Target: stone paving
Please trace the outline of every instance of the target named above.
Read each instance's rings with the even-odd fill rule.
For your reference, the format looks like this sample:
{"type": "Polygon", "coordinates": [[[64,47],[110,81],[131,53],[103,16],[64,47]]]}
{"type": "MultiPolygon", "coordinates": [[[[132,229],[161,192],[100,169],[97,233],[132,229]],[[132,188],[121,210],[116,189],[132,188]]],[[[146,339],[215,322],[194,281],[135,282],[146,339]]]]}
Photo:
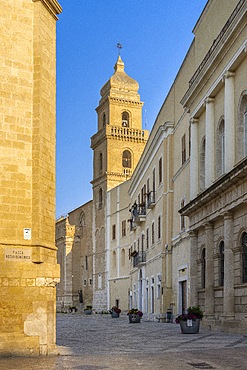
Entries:
{"type": "Polygon", "coordinates": [[[106,369],[115,370],[140,369],[145,370],[154,369],[189,370],[198,369],[232,369],[247,370],[247,335],[227,334],[201,329],[199,334],[184,335],[180,333],[179,325],[174,324],[160,323],[143,319],[141,323],[129,324],[127,314],[121,314],[119,318],[112,319],[110,315],[101,315],[94,314],[89,316],[79,313],[73,314],[57,314],[57,342],[59,355],[55,356],[32,358],[0,358],[0,370],[95,370],[106,369]]]}

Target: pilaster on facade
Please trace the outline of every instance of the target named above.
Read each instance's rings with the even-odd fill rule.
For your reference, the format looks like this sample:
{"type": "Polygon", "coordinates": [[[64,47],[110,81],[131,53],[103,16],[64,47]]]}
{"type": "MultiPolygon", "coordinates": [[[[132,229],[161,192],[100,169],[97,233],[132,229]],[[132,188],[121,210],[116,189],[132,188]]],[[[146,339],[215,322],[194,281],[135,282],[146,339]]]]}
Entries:
{"type": "Polygon", "coordinates": [[[199,150],[198,135],[199,127],[198,129],[199,121],[199,120],[195,118],[190,119],[191,129],[191,149],[190,170],[190,198],[191,200],[195,198],[197,196],[199,188],[199,173],[198,175],[199,167],[199,150]]]}
{"type": "Polygon", "coordinates": [[[197,231],[189,231],[190,245],[190,261],[189,282],[190,291],[189,296],[189,306],[197,306],[198,304],[198,291],[197,293],[198,287],[198,267],[197,263],[198,249],[198,236],[197,231]]]}
{"type": "Polygon", "coordinates": [[[214,179],[215,157],[215,137],[214,133],[215,129],[214,108],[215,99],[210,97],[209,97],[205,100],[206,108],[206,139],[205,146],[206,144],[205,151],[205,187],[207,188],[213,183],[214,179]]]}
{"type": "Polygon", "coordinates": [[[234,317],[235,306],[234,279],[234,253],[232,248],[233,246],[233,216],[232,212],[226,212],[224,215],[224,261],[225,259],[224,266],[225,266],[224,273],[224,316],[228,318],[234,317]]]}
{"type": "Polygon", "coordinates": [[[205,283],[205,315],[208,319],[210,318],[214,318],[214,261],[213,254],[214,250],[213,235],[213,224],[211,223],[206,223],[205,226],[205,234],[206,256],[206,260],[205,283]]]}
{"type": "Polygon", "coordinates": [[[235,108],[234,79],[235,73],[228,71],[224,74],[225,90],[224,109],[225,115],[224,120],[225,118],[225,128],[224,132],[225,136],[225,145],[224,149],[225,151],[224,155],[225,159],[225,172],[229,172],[234,166],[235,162],[235,108]]]}

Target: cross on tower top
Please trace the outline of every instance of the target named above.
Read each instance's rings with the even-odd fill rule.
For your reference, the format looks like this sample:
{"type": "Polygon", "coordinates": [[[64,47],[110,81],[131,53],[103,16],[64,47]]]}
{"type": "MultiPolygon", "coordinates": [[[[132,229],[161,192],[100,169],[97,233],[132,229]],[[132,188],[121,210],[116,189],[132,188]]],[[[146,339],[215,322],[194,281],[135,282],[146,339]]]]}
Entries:
{"type": "Polygon", "coordinates": [[[119,57],[121,53],[121,50],[123,47],[121,43],[117,43],[118,53],[119,57]]]}

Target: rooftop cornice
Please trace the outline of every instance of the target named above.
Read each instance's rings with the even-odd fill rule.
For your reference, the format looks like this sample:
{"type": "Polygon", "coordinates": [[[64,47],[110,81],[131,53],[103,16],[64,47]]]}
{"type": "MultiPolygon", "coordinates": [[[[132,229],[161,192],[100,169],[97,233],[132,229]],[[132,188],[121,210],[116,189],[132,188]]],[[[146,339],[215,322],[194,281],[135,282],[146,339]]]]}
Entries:
{"type": "Polygon", "coordinates": [[[186,106],[187,102],[193,94],[196,88],[210,68],[210,67],[221,51],[225,48],[225,44],[229,38],[232,32],[243,18],[246,12],[247,5],[246,0],[240,0],[230,17],[215,40],[201,63],[190,80],[189,83],[189,87],[181,101],[182,106],[186,106]]]}
{"type": "Polygon", "coordinates": [[[135,169],[131,179],[131,184],[128,193],[132,196],[138,187],[143,178],[144,174],[146,174],[148,170],[147,170],[156,154],[163,140],[173,133],[174,127],[174,122],[168,121],[163,124],[159,126],[153,137],[150,135],[147,143],[142,154],[141,159],[138,163],[135,169]]]}
{"type": "Polygon", "coordinates": [[[54,18],[56,20],[58,20],[57,14],[60,14],[62,12],[62,8],[58,2],[57,0],[33,0],[31,1],[36,2],[40,1],[46,8],[54,18]]]}
{"type": "Polygon", "coordinates": [[[179,213],[184,216],[190,216],[203,206],[213,199],[220,195],[231,187],[240,182],[241,180],[246,178],[247,172],[247,158],[245,158],[229,172],[221,177],[213,184],[208,188],[201,193],[194,199],[189,202],[186,206],[179,210],[179,213]]]}

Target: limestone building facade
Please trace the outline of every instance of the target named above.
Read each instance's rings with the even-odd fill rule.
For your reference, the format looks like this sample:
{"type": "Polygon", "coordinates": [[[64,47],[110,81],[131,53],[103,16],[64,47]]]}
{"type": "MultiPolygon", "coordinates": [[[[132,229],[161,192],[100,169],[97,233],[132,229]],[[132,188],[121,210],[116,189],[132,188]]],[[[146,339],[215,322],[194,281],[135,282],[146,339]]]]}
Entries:
{"type": "Polygon", "coordinates": [[[55,287],[59,279],[59,268],[56,257],[57,250],[55,244],[55,128],[56,78],[56,26],[57,16],[62,10],[57,0],[1,0],[0,20],[2,29],[0,37],[1,50],[0,57],[0,75],[1,83],[0,98],[1,110],[0,148],[1,185],[0,198],[1,209],[0,244],[0,355],[31,355],[48,354],[55,350],[56,334],[56,319],[55,315],[56,291],[55,287]]]}
{"type": "Polygon", "coordinates": [[[108,284],[107,259],[109,248],[106,224],[108,215],[107,194],[111,189],[128,180],[131,176],[140,158],[148,138],[148,131],[142,129],[142,110],[143,104],[140,100],[140,96],[138,92],[139,84],[125,73],[123,60],[119,56],[114,68],[114,73],[100,91],[101,97],[99,105],[96,109],[98,117],[97,133],[91,139],[91,146],[93,150],[93,178],[92,182],[93,192],[93,200],[79,209],[69,213],[67,218],[57,220],[57,237],[58,256],[62,269],[62,275],[61,282],[58,287],[57,309],[67,311],[71,304],[79,306],[79,300],[78,291],[82,290],[83,296],[83,307],[87,304],[92,305],[95,310],[106,310],[108,306],[108,284]],[[87,277],[88,290],[83,289],[85,280],[83,276],[84,267],[81,263],[82,270],[77,268],[78,259],[76,255],[76,238],[80,240],[80,255],[89,258],[87,264],[90,276],[87,277]],[[86,232],[82,233],[79,214],[83,211],[85,216],[86,232]]]}
{"type": "Polygon", "coordinates": [[[190,191],[189,201],[180,210],[182,216],[188,216],[188,237],[190,252],[190,300],[191,304],[198,303],[204,308],[205,316],[204,323],[212,327],[219,327],[225,330],[246,331],[247,321],[246,299],[247,289],[246,285],[247,227],[246,198],[247,194],[246,171],[246,122],[247,67],[246,48],[247,42],[246,1],[233,1],[222,11],[219,2],[215,1],[209,3],[194,30],[196,36],[195,51],[204,37],[204,32],[209,21],[215,25],[210,34],[211,46],[191,77],[189,86],[181,101],[184,108],[189,110],[189,117],[191,130],[190,191]]]}
{"type": "Polygon", "coordinates": [[[230,331],[246,332],[247,318],[246,302],[247,290],[247,227],[246,206],[247,186],[246,182],[247,82],[247,64],[246,53],[247,37],[246,0],[208,0],[202,13],[193,30],[194,38],[167,96],[158,114],[149,137],[141,130],[141,120],[132,132],[128,127],[134,114],[130,111],[131,107],[142,110],[135,83],[131,82],[133,91],[128,98],[120,87],[123,82],[131,81],[121,78],[122,62],[120,58],[115,67],[116,73],[101,90],[102,97],[98,109],[98,132],[92,138],[91,146],[94,152],[93,204],[92,217],[93,293],[95,307],[108,307],[119,305],[124,311],[133,306],[141,309],[147,317],[153,318],[170,313],[174,315],[184,312],[188,306],[200,304],[205,314],[204,325],[230,331]],[[128,158],[135,158],[136,148],[133,152],[129,145],[143,140],[143,145],[139,146],[138,158],[131,169],[123,163],[130,163],[128,158]],[[124,161],[120,164],[121,153],[124,161]],[[130,152],[128,156],[124,154],[126,150],[130,152]]]}
{"type": "Polygon", "coordinates": [[[76,307],[81,310],[84,306],[93,304],[93,276],[92,229],[92,200],[82,206],[68,213],[67,217],[57,220],[56,225],[56,243],[58,250],[58,263],[60,264],[61,278],[59,283],[57,286],[57,310],[60,312],[67,312],[69,308],[76,307]]]}

